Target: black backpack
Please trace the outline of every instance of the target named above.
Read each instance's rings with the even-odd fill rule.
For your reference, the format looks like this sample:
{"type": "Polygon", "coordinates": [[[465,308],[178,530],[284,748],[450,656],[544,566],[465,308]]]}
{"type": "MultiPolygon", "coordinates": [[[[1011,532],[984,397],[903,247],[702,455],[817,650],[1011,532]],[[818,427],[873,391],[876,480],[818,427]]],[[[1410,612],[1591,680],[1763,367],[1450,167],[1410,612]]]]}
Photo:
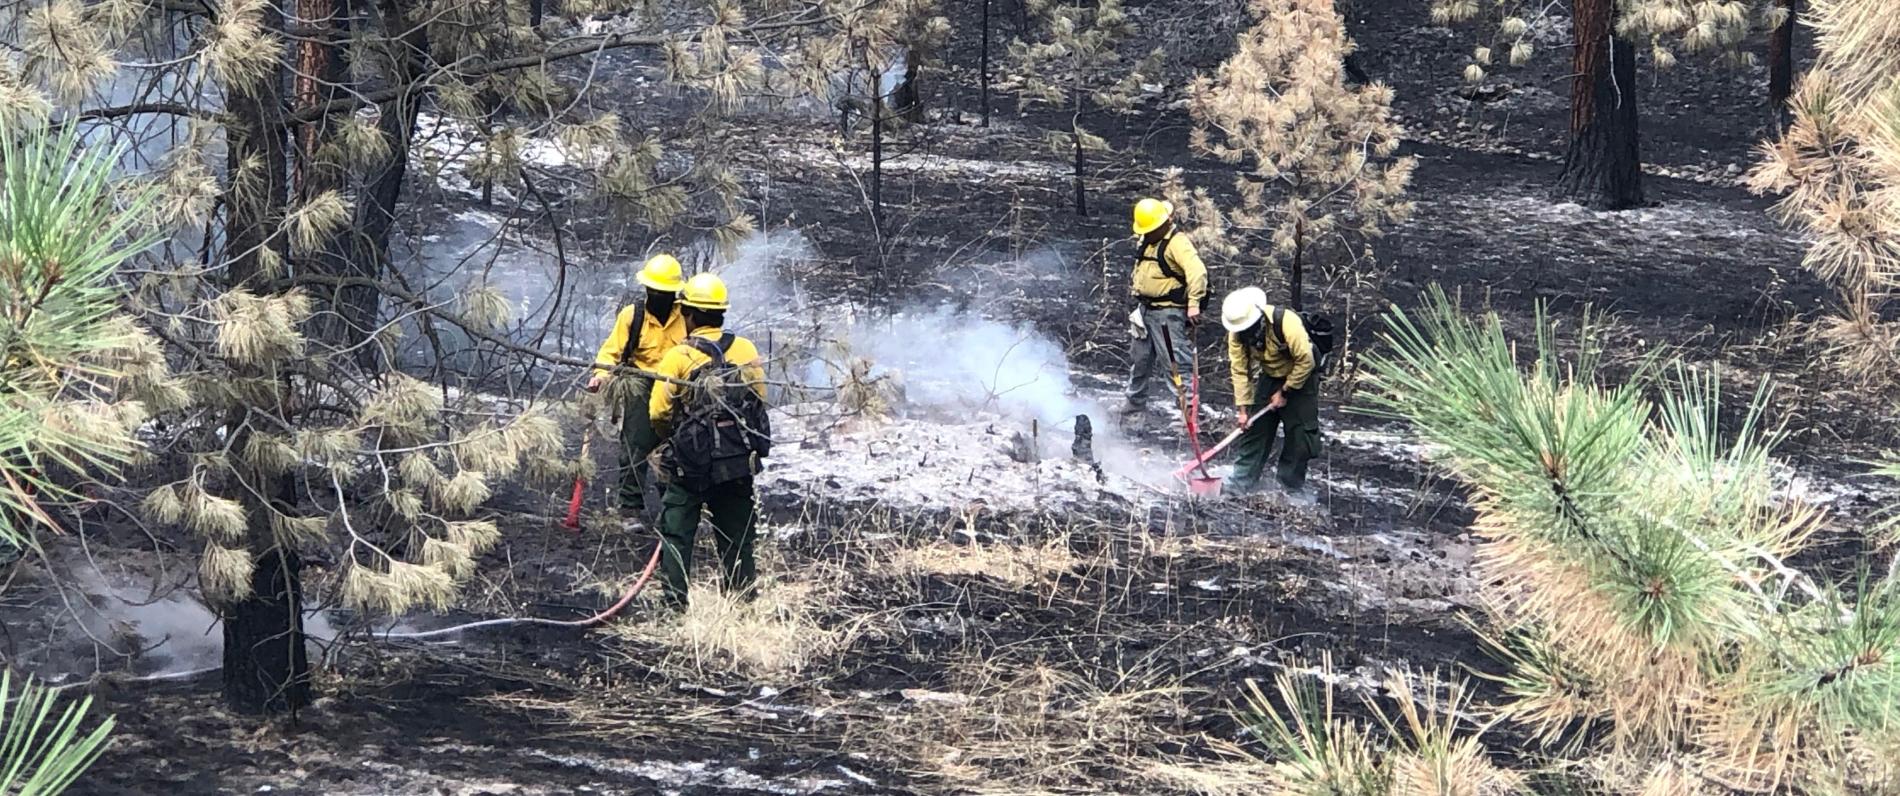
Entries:
{"type": "Polygon", "coordinates": [[[735,338],[728,332],[715,341],[702,337],[689,337],[687,343],[708,356],[710,361],[693,371],[683,392],[669,450],[669,467],[675,479],[689,490],[702,491],[709,487],[751,477],[757,472],[757,461],[770,455],[771,433],[766,403],[747,382],[740,368],[725,358],[735,338]]]}
{"type": "MultiPolygon", "coordinates": [[[[1302,315],[1313,352],[1315,374],[1323,372],[1335,345],[1334,328],[1329,318],[1317,315],[1302,315]]],[[[1271,320],[1271,325],[1283,349],[1287,346],[1283,325],[1286,309],[1282,307],[1275,307],[1271,320]]]]}

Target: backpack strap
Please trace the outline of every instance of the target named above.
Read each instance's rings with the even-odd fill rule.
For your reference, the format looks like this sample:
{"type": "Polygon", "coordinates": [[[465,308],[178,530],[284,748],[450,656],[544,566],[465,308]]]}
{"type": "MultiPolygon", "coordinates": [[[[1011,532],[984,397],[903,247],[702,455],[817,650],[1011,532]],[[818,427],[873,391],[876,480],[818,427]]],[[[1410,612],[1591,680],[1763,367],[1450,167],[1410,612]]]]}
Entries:
{"type": "Polygon", "coordinates": [[[1155,244],[1153,256],[1146,254],[1144,246],[1137,262],[1152,260],[1156,262],[1157,266],[1164,276],[1179,283],[1180,286],[1166,295],[1153,300],[1186,303],[1188,288],[1184,273],[1175,267],[1168,254],[1172,241],[1178,233],[1178,229],[1171,229],[1155,244]]]}
{"type": "Polygon", "coordinates": [[[623,367],[627,366],[634,358],[637,352],[640,338],[643,332],[647,309],[645,301],[636,302],[635,313],[631,319],[627,339],[620,357],[619,364],[623,367]]]}
{"type": "Polygon", "coordinates": [[[1176,281],[1185,282],[1185,275],[1175,267],[1167,253],[1178,230],[1169,230],[1156,245],[1154,258],[1163,274],[1176,281]]]}
{"type": "Polygon", "coordinates": [[[1286,308],[1276,306],[1273,311],[1271,319],[1271,326],[1283,350],[1285,350],[1289,348],[1284,331],[1284,319],[1286,312],[1286,308]]]}
{"type": "Polygon", "coordinates": [[[695,335],[690,335],[687,339],[688,344],[705,355],[711,360],[708,364],[717,366],[725,364],[726,353],[730,346],[732,337],[731,333],[724,333],[718,341],[695,335]]]}

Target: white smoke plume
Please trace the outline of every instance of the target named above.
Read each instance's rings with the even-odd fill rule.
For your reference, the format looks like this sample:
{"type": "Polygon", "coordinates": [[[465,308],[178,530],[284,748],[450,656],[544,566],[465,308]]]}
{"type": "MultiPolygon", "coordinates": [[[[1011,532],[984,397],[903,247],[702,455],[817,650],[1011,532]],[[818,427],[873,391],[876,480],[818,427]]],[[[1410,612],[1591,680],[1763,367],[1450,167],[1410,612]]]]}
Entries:
{"type": "Polygon", "coordinates": [[[843,333],[851,354],[869,357],[879,368],[900,371],[909,404],[919,409],[980,410],[1050,425],[1067,425],[1077,414],[1098,409],[1092,402],[1076,396],[1065,353],[1056,342],[1027,324],[1010,324],[947,307],[907,309],[882,318],[860,321],[843,333]]]}

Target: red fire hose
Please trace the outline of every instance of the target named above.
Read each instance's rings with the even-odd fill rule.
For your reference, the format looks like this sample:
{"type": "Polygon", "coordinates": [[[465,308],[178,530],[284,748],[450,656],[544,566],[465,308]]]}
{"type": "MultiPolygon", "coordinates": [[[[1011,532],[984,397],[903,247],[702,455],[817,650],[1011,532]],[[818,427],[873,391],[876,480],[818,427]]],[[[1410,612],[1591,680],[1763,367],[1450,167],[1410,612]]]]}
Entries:
{"type": "Polygon", "coordinates": [[[432,630],[409,633],[387,633],[376,636],[381,639],[419,639],[450,635],[474,629],[520,624],[528,624],[558,627],[585,628],[603,623],[625,609],[643,589],[651,579],[661,558],[664,542],[656,541],[653,553],[640,575],[618,601],[600,613],[580,620],[555,620],[531,617],[523,618],[497,618],[432,630]]]}

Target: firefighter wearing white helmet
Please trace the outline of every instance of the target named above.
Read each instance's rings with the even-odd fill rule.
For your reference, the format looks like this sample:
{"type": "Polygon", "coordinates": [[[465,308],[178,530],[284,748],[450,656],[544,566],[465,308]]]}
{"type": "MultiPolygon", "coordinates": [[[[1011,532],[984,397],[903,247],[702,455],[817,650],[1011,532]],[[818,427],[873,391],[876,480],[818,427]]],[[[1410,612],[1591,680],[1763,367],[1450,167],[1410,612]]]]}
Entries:
{"type": "Polygon", "coordinates": [[[1317,359],[1318,352],[1299,313],[1269,304],[1265,292],[1257,287],[1246,287],[1230,293],[1223,302],[1221,321],[1228,333],[1228,349],[1233,389],[1243,434],[1235,443],[1238,461],[1228,483],[1240,492],[1256,488],[1278,432],[1285,430],[1276,470],[1277,480],[1292,498],[1305,501],[1304,484],[1309,462],[1320,450],[1317,359]]]}
{"type": "Polygon", "coordinates": [[[649,407],[652,424],[666,442],[657,458],[656,475],[666,483],[660,518],[662,549],[660,577],[669,606],[685,607],[693,546],[702,515],[708,516],[715,530],[715,544],[722,571],[722,586],[726,591],[749,597],[755,578],[755,474],[770,451],[771,437],[762,355],[751,341],[724,330],[725,315],[730,305],[726,284],[713,274],[698,274],[686,282],[680,301],[688,330],[687,338],[667,352],[655,371],[667,380],[654,388],[649,407]]]}
{"type": "Polygon", "coordinates": [[[684,286],[681,263],[672,255],[661,253],[650,258],[636,274],[636,280],[645,290],[644,299],[622,307],[595,357],[596,368],[585,388],[592,393],[612,381],[610,396],[619,412],[621,452],[619,461],[621,474],[618,501],[622,512],[649,522],[658,505],[648,506],[649,455],[659,442],[651,426],[647,410],[653,383],[651,379],[632,372],[614,373],[617,367],[652,373],[665,353],[687,336],[683,314],[676,309],[678,295],[684,286]]]}
{"type": "Polygon", "coordinates": [[[1198,320],[1207,297],[1207,270],[1187,235],[1180,233],[1174,221],[1172,204],[1158,199],[1144,197],[1133,208],[1132,230],[1139,238],[1137,260],[1132,272],[1131,292],[1139,305],[1134,315],[1130,381],[1123,413],[1131,416],[1144,410],[1151,395],[1151,381],[1155,372],[1181,374],[1189,372],[1193,345],[1189,327],[1198,320]],[[1172,367],[1159,357],[1164,355],[1172,358],[1172,367]]]}

